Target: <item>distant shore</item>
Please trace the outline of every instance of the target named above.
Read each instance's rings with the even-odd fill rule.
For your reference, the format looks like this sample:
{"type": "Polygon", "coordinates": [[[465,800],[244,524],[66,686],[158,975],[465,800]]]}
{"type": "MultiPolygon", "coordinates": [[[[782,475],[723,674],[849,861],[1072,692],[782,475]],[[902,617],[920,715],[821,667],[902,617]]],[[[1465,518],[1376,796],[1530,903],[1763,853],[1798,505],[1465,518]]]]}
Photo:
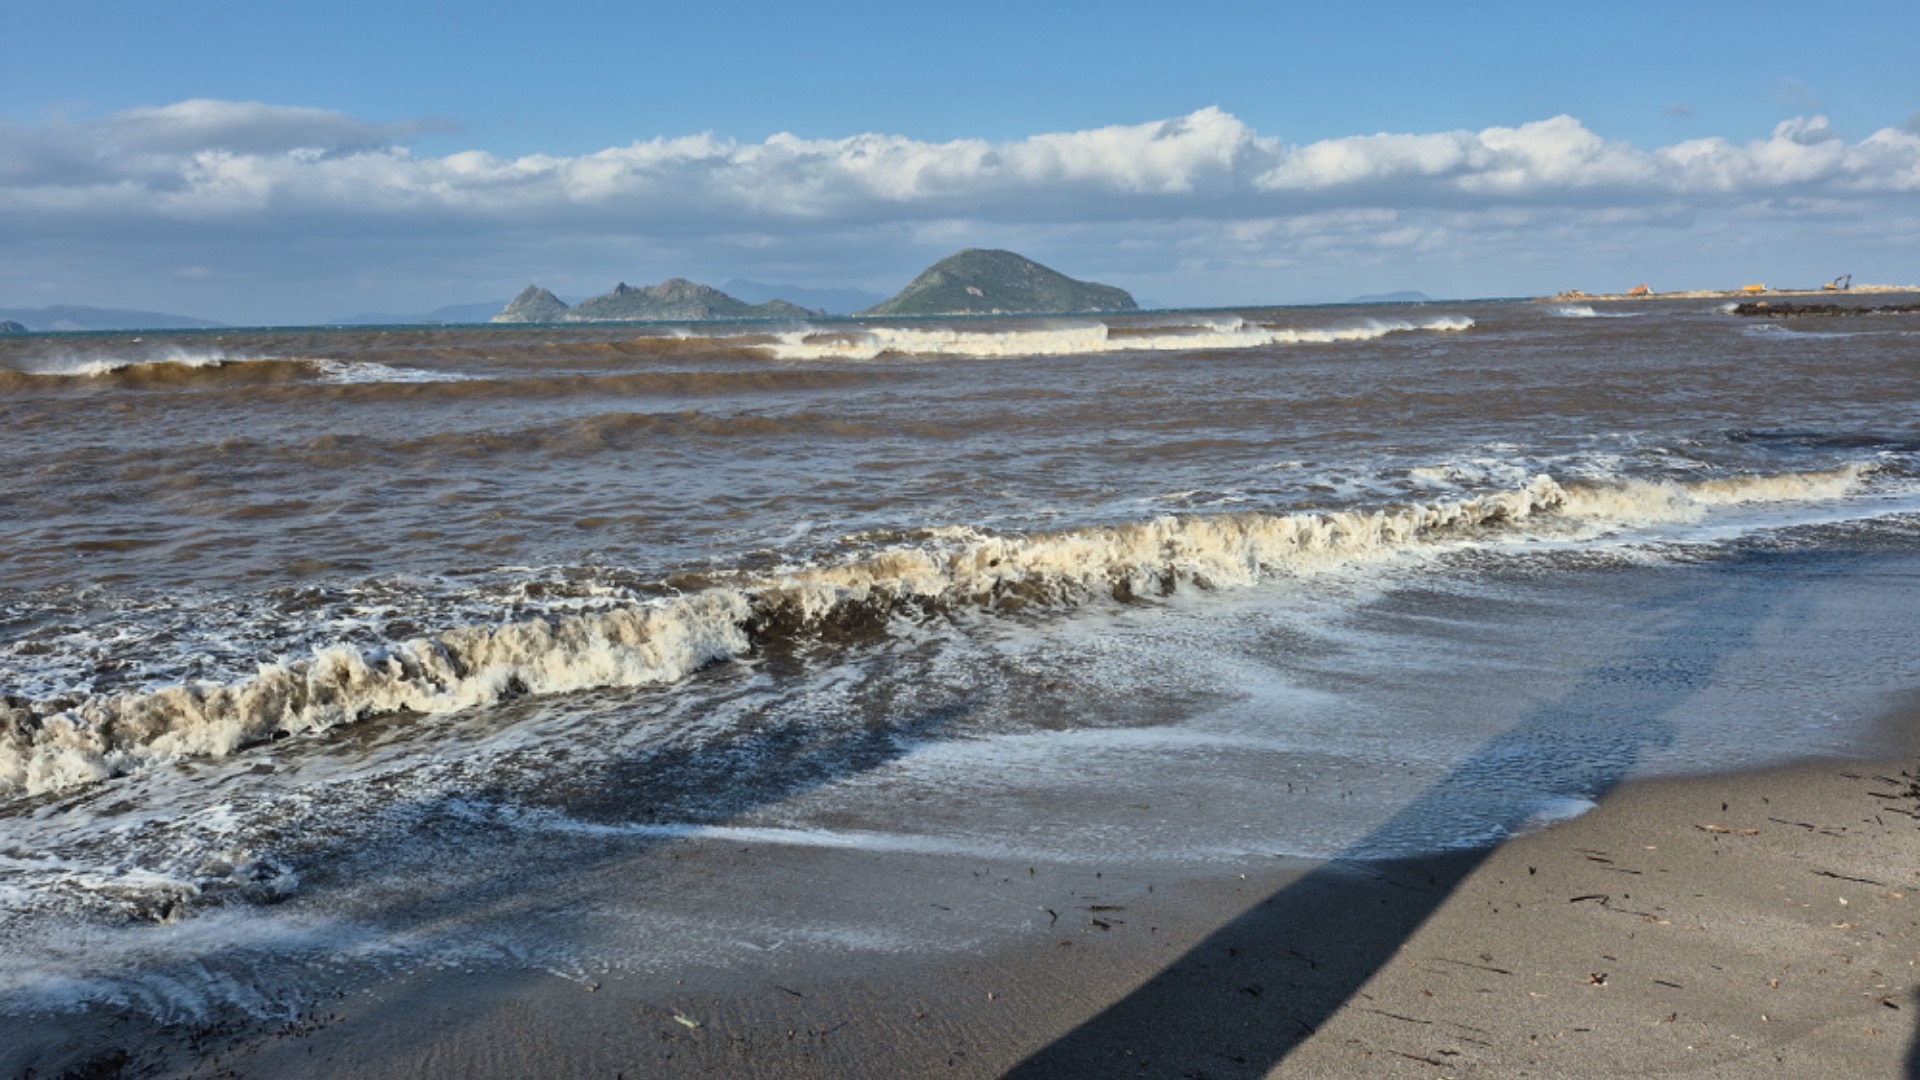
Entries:
{"type": "Polygon", "coordinates": [[[1830,290],[1819,287],[1802,289],[1784,288],[1764,288],[1752,290],[1746,288],[1634,293],[1589,293],[1578,290],[1568,290],[1551,296],[1536,298],[1535,303],[1568,302],[1669,300],[1674,299],[1719,299],[1748,300],[1778,297],[1816,297],[1839,298],[1855,295],[1920,294],[1920,285],[1855,285],[1843,290],[1830,290]]]}

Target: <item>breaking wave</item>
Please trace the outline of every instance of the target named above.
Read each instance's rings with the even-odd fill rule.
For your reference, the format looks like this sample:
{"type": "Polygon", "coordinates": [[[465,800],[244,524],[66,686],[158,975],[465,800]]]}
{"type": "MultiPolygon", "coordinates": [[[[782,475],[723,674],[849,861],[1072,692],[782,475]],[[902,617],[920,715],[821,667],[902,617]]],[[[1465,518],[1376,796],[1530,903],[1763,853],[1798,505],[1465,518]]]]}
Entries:
{"type": "Polygon", "coordinates": [[[394,366],[370,361],[352,361],[321,358],[229,355],[222,350],[187,351],[175,349],[149,356],[63,356],[40,359],[24,370],[0,370],[0,388],[12,386],[57,385],[78,380],[102,380],[133,388],[160,388],[206,384],[311,381],[336,384],[463,381],[468,375],[394,366]]]}
{"type": "Polygon", "coordinates": [[[709,664],[743,656],[759,641],[885,631],[891,619],[958,609],[1004,612],[1171,594],[1183,585],[1212,589],[1247,586],[1267,576],[1345,565],[1436,541],[1695,520],[1720,505],[1837,498],[1860,484],[1864,466],[1829,471],[1686,483],[1646,481],[1564,485],[1543,474],[1521,488],[1468,499],[1372,510],[1161,517],[1141,522],[1026,536],[988,534],[971,528],[941,529],[845,562],[773,574],[716,576],[690,592],[590,613],[544,616],[497,626],[465,626],[377,649],[335,645],[301,659],[261,666],[253,677],[231,683],[202,682],[62,704],[0,697],[0,795],[34,794],[75,787],[179,756],[221,755],[278,737],[320,731],[379,715],[450,712],[524,695],[672,683],[709,664]]]}
{"type": "Polygon", "coordinates": [[[868,360],[889,356],[962,356],[983,358],[1080,355],[1127,351],[1190,351],[1240,349],[1281,344],[1325,344],[1378,339],[1392,333],[1412,331],[1454,332],[1472,328],[1473,319],[1463,316],[1445,316],[1418,323],[1376,319],[1330,328],[1301,328],[1249,321],[1238,318],[1170,326],[1115,327],[1100,323],[1050,328],[994,331],[947,328],[894,327],[816,328],[788,331],[754,347],[779,360],[849,359],[868,360]]]}
{"type": "Polygon", "coordinates": [[[1632,318],[1642,313],[1631,311],[1599,311],[1589,305],[1563,305],[1551,309],[1551,314],[1564,318],[1588,319],[1593,318],[1632,318]]]}

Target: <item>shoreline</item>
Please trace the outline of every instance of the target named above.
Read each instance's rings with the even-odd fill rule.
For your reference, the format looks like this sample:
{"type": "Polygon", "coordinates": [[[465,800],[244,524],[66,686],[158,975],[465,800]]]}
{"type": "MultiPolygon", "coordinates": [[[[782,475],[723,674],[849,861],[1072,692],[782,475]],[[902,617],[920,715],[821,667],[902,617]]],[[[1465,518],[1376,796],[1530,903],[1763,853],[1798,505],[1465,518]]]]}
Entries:
{"type": "MultiPolygon", "coordinates": [[[[387,978],[279,1024],[193,1029],[110,1015],[25,1019],[39,1049],[0,1053],[0,1075],[361,1077],[527,1075],[810,1077],[1408,1076],[1631,1075],[1747,1076],[1766,1065],[1861,1077],[1909,1075],[1920,1002],[1914,992],[1920,941],[1920,794],[1911,757],[1871,763],[1818,761],[1741,774],[1627,782],[1588,813],[1488,849],[1385,862],[1282,866],[1241,876],[1182,878],[1125,868],[983,868],[909,861],[911,903],[1022,905],[1029,928],[997,935],[982,953],[867,958],[810,952],[748,972],[622,973],[591,981],[540,971],[416,971],[387,978]]],[[[800,875],[828,860],[865,859],[873,886],[891,888],[904,866],[898,855],[760,851],[800,875]]]]}
{"type": "Polygon", "coordinates": [[[1624,293],[1590,293],[1574,290],[1532,299],[1533,303],[1603,302],[1636,302],[1656,300],[1695,299],[1758,300],[1780,297],[1821,297],[1836,299],[1857,295],[1899,295],[1920,294],[1920,285],[1877,285],[1865,284],[1852,286],[1844,290],[1828,290],[1823,288],[1799,289],[1787,288],[1750,291],[1742,288],[1715,290],[1687,290],[1638,294],[1624,293]]]}

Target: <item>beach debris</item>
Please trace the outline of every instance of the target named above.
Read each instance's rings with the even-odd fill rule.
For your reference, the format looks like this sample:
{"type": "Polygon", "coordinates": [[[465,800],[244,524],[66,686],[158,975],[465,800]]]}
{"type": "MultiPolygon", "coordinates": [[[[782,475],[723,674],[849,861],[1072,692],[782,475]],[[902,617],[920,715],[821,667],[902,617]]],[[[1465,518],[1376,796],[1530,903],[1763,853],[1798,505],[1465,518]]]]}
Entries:
{"type": "Polygon", "coordinates": [[[680,1012],[676,1011],[672,1015],[674,1021],[692,1030],[696,1030],[701,1029],[704,1025],[698,1020],[687,1016],[680,1012]]]}
{"type": "Polygon", "coordinates": [[[1477,963],[1444,957],[1437,957],[1440,962],[1449,963],[1494,973],[1510,976],[1516,974],[1511,970],[1499,967],[1486,963],[1477,963]]]}
{"type": "MultiPolygon", "coordinates": [[[[1821,876],[1843,881],[1866,884],[1885,889],[1889,887],[1884,883],[1870,879],[1846,875],[1824,870],[1810,871],[1817,876],[1821,876]]],[[[1846,902],[1843,898],[1840,903],[1845,904],[1846,902]]]]}
{"type": "Polygon", "coordinates": [[[1586,984],[1596,986],[1602,986],[1606,985],[1608,981],[1608,977],[1607,973],[1601,972],[1595,972],[1590,974],[1586,984]]]}
{"type": "Polygon", "coordinates": [[[1417,1025],[1428,1026],[1433,1026],[1435,1021],[1392,1012],[1378,1008],[1364,1008],[1359,1010],[1395,1020],[1417,1025]]]}
{"type": "Polygon", "coordinates": [[[1715,824],[1697,825],[1696,829],[1710,833],[1719,834],[1749,836],[1758,836],[1758,829],[1736,829],[1715,824]]]}

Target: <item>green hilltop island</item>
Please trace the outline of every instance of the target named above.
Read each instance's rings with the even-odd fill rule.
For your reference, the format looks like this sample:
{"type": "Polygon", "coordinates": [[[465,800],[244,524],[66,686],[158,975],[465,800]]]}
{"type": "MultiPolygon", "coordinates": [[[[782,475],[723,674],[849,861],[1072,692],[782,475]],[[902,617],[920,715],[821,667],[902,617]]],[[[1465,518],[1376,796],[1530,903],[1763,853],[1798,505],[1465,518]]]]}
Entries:
{"type": "Polygon", "coordinates": [[[496,323],[623,322],[752,320],[807,317],[818,313],[777,298],[762,304],[749,304],[709,286],[674,277],[664,283],[636,288],[620,282],[611,292],[570,307],[544,288],[531,284],[489,321],[496,323]]]}
{"type": "Polygon", "coordinates": [[[861,316],[900,316],[1040,314],[1138,311],[1138,305],[1127,291],[1108,285],[1075,280],[1015,253],[1003,250],[965,249],[929,267],[894,297],[857,314],[861,316]]]}

